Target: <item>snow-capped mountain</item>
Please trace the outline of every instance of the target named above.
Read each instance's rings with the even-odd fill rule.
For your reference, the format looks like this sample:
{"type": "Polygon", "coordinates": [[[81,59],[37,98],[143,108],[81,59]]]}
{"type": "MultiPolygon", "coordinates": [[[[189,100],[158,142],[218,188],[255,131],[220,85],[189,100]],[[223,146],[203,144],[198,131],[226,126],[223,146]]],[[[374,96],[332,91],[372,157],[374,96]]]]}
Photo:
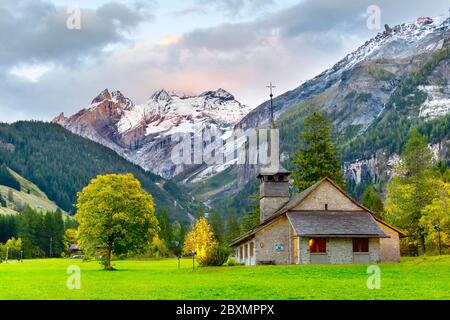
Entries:
{"type": "Polygon", "coordinates": [[[132,162],[165,178],[170,178],[184,171],[187,166],[174,164],[171,160],[171,153],[175,144],[174,135],[183,134],[201,135],[206,129],[215,131],[221,134],[225,134],[233,128],[251,109],[235,100],[234,96],[222,89],[205,92],[198,96],[181,96],[162,90],[155,92],[148,101],[142,104],[136,105],[119,91],[111,92],[105,88],[91,103],[88,107],[67,118],[62,113],[52,121],[75,133],[111,148],[132,162]]]}
{"type": "MultiPolygon", "coordinates": [[[[450,114],[450,18],[441,16],[436,18],[422,17],[411,23],[406,23],[393,27],[385,26],[385,30],[366,42],[355,51],[349,54],[331,68],[296,88],[279,96],[274,99],[274,109],[282,127],[297,127],[305,115],[312,111],[319,111],[328,115],[333,122],[343,145],[353,140],[371,134],[384,143],[364,147],[364,152],[355,153],[349,148],[344,148],[343,158],[346,162],[344,166],[346,177],[353,183],[377,181],[386,181],[391,175],[390,163],[397,158],[399,150],[393,151],[389,145],[396,142],[384,137],[394,128],[377,128],[376,124],[382,120],[389,112],[397,114],[406,123],[420,123],[433,121],[450,114]]],[[[266,101],[243,118],[238,127],[254,127],[266,124],[269,117],[268,110],[269,101],[266,101]]],[[[450,136],[431,136],[435,145],[439,147],[439,158],[450,159],[450,136]]],[[[296,139],[285,129],[284,140],[291,141],[296,139]]],[[[402,145],[399,140],[396,145],[402,145]]]]}
{"type": "MultiPolygon", "coordinates": [[[[328,113],[343,113],[334,122],[342,129],[350,125],[361,125],[364,130],[382,113],[385,104],[394,90],[405,76],[434,53],[446,46],[450,35],[450,18],[440,17],[434,18],[422,17],[411,23],[407,23],[393,27],[385,26],[385,31],[380,33],[330,68],[314,78],[305,82],[297,88],[274,98],[274,110],[277,116],[313,97],[321,96],[322,109],[328,113]],[[352,91],[359,92],[369,92],[371,96],[355,106],[350,106],[352,117],[348,113],[348,101],[344,101],[345,95],[352,91]]],[[[436,93],[436,87],[428,86],[423,89],[430,93],[426,104],[421,112],[421,116],[443,115],[450,111],[449,100],[436,93]]],[[[251,111],[238,126],[245,127],[254,127],[263,123],[269,118],[268,109],[269,100],[251,111]]],[[[447,98],[450,91],[447,86],[446,92],[447,98]]]]}

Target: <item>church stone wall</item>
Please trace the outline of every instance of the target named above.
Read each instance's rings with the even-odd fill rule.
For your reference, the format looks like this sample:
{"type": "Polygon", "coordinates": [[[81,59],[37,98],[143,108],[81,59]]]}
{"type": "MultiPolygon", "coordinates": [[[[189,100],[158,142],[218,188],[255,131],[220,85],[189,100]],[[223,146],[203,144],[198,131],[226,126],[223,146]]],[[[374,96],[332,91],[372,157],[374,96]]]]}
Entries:
{"type": "Polygon", "coordinates": [[[265,197],[260,200],[260,223],[262,223],[268,219],[273,216],[273,214],[285,204],[289,201],[289,197],[265,197]]]}
{"type": "Polygon", "coordinates": [[[327,238],[327,252],[329,263],[334,264],[349,264],[353,263],[353,243],[351,238],[327,238]]]}
{"type": "Polygon", "coordinates": [[[380,256],[381,262],[400,262],[400,243],[399,234],[395,231],[381,223],[377,221],[378,225],[390,238],[384,238],[380,239],[380,256]]]}
{"type": "Polygon", "coordinates": [[[291,260],[290,252],[293,250],[289,238],[292,231],[290,225],[286,216],[282,216],[281,218],[270,224],[258,232],[255,236],[255,242],[256,264],[271,262],[282,265],[293,263],[291,260]],[[282,250],[277,250],[275,245],[280,249],[280,244],[283,248],[282,250]]]}
{"type": "Polygon", "coordinates": [[[333,210],[340,211],[344,210],[353,211],[361,211],[362,209],[340,192],[329,182],[325,181],[315,190],[302,201],[294,210],[325,210],[325,203],[328,207],[328,210],[333,211],[333,210]]]}
{"type": "Polygon", "coordinates": [[[309,247],[309,238],[305,237],[300,237],[300,264],[320,263],[339,264],[366,263],[380,263],[380,247],[378,238],[373,238],[369,239],[369,254],[359,254],[354,258],[352,238],[327,238],[327,255],[318,255],[314,256],[310,254],[309,247]]]}
{"type": "Polygon", "coordinates": [[[303,264],[310,264],[310,259],[309,242],[309,238],[301,237],[300,238],[300,262],[298,263],[303,264]]]}
{"type": "Polygon", "coordinates": [[[379,263],[381,262],[380,255],[380,238],[370,238],[369,241],[369,253],[370,263],[379,263]]]}

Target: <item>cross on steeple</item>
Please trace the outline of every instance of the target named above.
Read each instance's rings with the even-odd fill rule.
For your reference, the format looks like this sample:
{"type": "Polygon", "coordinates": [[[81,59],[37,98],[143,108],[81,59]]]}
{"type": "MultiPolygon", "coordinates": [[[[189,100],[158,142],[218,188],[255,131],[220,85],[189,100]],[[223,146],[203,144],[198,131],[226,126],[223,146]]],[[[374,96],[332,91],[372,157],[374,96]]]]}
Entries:
{"type": "Polygon", "coordinates": [[[273,89],[277,87],[273,85],[271,81],[270,84],[270,85],[265,87],[270,88],[270,122],[271,128],[275,128],[274,116],[273,107],[273,89]]]}

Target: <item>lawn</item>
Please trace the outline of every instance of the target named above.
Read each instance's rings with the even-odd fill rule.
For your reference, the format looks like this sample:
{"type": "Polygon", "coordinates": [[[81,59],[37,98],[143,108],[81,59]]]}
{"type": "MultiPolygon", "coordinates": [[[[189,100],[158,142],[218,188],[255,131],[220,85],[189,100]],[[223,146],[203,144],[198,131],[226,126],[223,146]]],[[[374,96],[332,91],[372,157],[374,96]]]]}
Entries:
{"type": "Polygon", "coordinates": [[[12,261],[0,264],[0,299],[222,299],[226,300],[235,299],[450,299],[450,256],[434,257],[404,258],[400,264],[381,264],[381,289],[367,290],[367,265],[323,265],[297,266],[217,267],[197,268],[192,272],[192,261],[188,259],[181,260],[181,267],[178,271],[176,259],[169,259],[150,261],[114,261],[117,271],[103,271],[98,263],[64,259],[26,260],[22,263],[12,261]],[[79,265],[81,272],[81,289],[69,290],[66,285],[68,267],[74,264],[79,265]]]}

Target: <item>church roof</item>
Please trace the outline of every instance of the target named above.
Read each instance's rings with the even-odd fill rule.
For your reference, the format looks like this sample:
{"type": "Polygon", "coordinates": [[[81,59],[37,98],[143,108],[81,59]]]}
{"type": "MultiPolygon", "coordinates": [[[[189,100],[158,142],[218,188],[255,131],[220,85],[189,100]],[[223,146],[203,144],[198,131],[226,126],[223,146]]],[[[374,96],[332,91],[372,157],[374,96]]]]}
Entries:
{"type": "Polygon", "coordinates": [[[257,177],[259,178],[262,176],[269,176],[279,174],[285,174],[289,175],[291,173],[290,171],[286,169],[280,164],[278,167],[278,169],[276,170],[272,168],[261,168],[257,177]]]}
{"type": "Polygon", "coordinates": [[[318,237],[323,236],[332,236],[337,237],[341,236],[364,237],[388,237],[380,228],[370,213],[366,211],[290,211],[287,214],[289,220],[297,235],[302,236],[318,237]]]}

